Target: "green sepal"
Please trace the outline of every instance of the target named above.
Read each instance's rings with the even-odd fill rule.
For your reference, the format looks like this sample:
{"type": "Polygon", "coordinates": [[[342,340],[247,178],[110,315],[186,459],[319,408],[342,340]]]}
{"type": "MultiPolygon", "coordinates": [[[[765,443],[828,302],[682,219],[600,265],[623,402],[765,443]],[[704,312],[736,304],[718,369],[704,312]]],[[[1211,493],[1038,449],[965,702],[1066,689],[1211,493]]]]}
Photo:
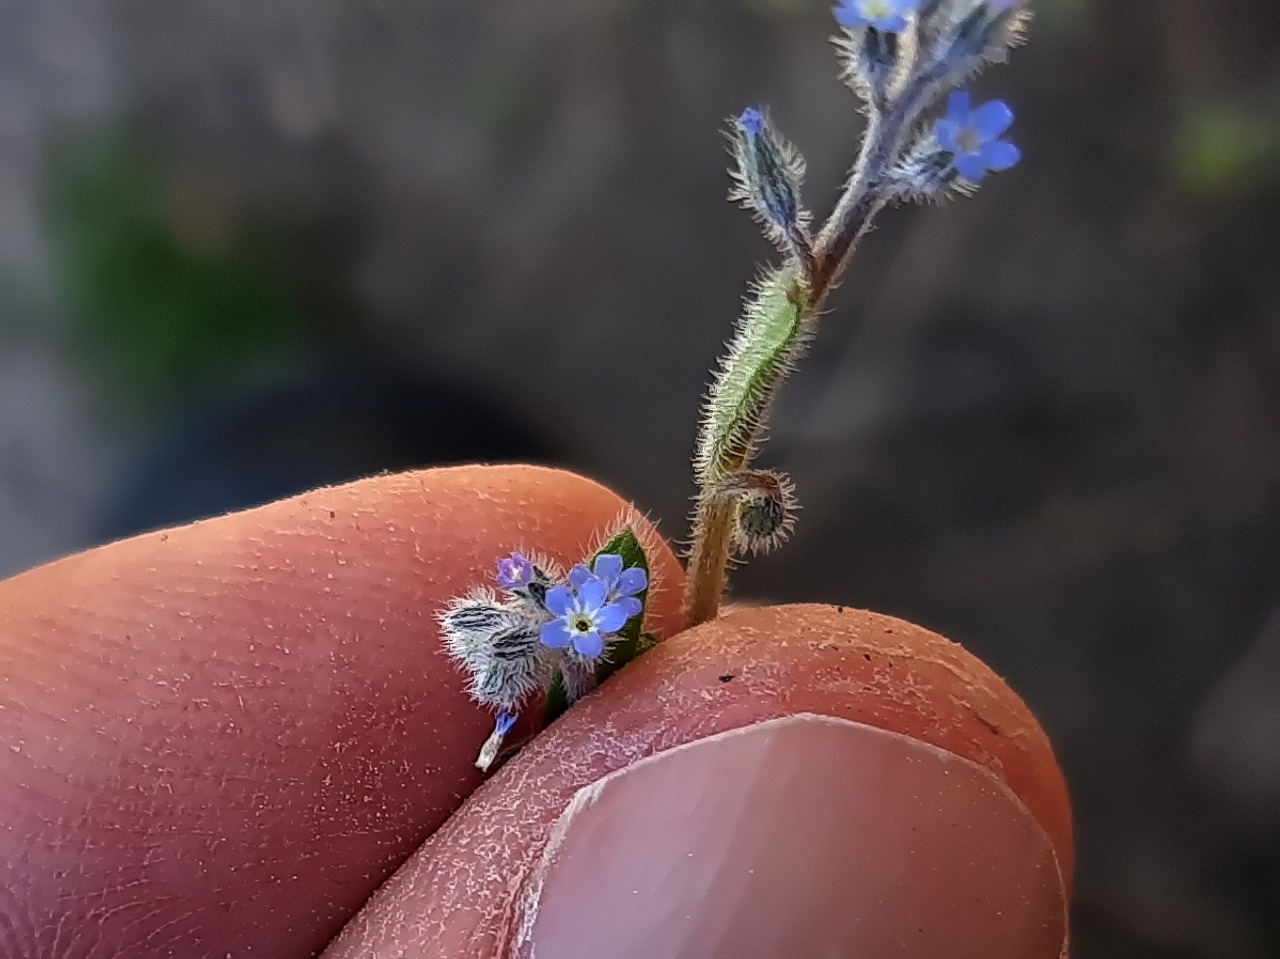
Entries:
{"type": "MultiPolygon", "coordinates": [[[[597,665],[595,679],[597,684],[657,642],[657,637],[650,633],[643,633],[644,608],[640,614],[630,619],[617,634],[606,655],[597,665]]],[[[652,573],[645,552],[633,530],[628,526],[621,529],[594,553],[585,564],[593,568],[595,559],[602,554],[617,554],[622,558],[623,568],[638,567],[644,570],[647,581],[652,573]]],[[[543,724],[548,724],[565,712],[570,705],[569,692],[561,668],[556,667],[547,693],[543,724]]],[[[647,605],[649,586],[635,596],[643,605],[647,605]]]]}

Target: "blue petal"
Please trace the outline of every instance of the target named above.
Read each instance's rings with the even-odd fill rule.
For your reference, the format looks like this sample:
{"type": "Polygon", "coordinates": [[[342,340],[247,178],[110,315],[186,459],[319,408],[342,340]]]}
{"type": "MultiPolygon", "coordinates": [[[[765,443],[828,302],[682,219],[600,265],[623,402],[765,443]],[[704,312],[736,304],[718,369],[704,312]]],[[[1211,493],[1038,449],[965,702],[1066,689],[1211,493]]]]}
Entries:
{"type": "Polygon", "coordinates": [[[555,616],[563,616],[576,609],[576,605],[574,593],[568,586],[556,586],[547,591],[545,602],[546,609],[555,616]]]}
{"type": "Polygon", "coordinates": [[[840,4],[834,9],[833,14],[837,22],[847,26],[854,27],[865,24],[866,20],[854,7],[855,0],[841,0],[840,4]]]}
{"type": "Polygon", "coordinates": [[[580,589],[583,584],[593,575],[588,567],[584,564],[580,563],[571,568],[567,577],[570,584],[576,589],[580,589]]]}
{"type": "Polygon", "coordinates": [[[615,632],[623,626],[629,617],[624,607],[617,603],[612,603],[601,608],[594,618],[596,627],[603,632],[610,633],[615,632]]]}
{"type": "Polygon", "coordinates": [[[606,583],[611,585],[617,579],[623,568],[623,561],[621,556],[617,554],[602,554],[596,558],[594,565],[594,574],[606,583]]]}
{"type": "Polygon", "coordinates": [[[631,596],[625,596],[617,599],[615,604],[625,609],[628,620],[642,611],[643,605],[639,599],[631,596]]]}
{"type": "Polygon", "coordinates": [[[542,626],[540,632],[540,640],[543,645],[553,648],[563,648],[568,646],[576,634],[568,628],[567,624],[562,619],[556,619],[542,626]]]}
{"type": "Polygon", "coordinates": [[[621,573],[615,586],[615,591],[618,596],[632,596],[647,588],[647,574],[641,567],[630,567],[621,573]]]}
{"type": "Polygon", "coordinates": [[[918,6],[919,0],[894,0],[893,5],[894,12],[900,15],[915,10],[918,6]]]}
{"type": "Polygon", "coordinates": [[[900,33],[906,28],[907,22],[905,18],[899,15],[891,15],[887,17],[880,18],[874,21],[874,26],[886,33],[900,33]]]}
{"type": "Polygon", "coordinates": [[[982,140],[992,140],[1005,132],[1013,121],[1013,114],[1010,108],[1001,100],[995,100],[985,103],[972,112],[969,123],[979,134],[982,140]]]}
{"type": "Polygon", "coordinates": [[[577,634],[573,640],[574,649],[581,655],[588,658],[598,657],[604,650],[604,639],[600,632],[594,630],[585,634],[577,634]]]}
{"type": "Polygon", "coordinates": [[[497,571],[495,579],[499,586],[508,589],[519,588],[527,584],[532,577],[532,567],[528,559],[518,552],[513,552],[510,556],[502,558],[497,561],[497,571]]]}
{"type": "Polygon", "coordinates": [[[934,135],[940,147],[949,152],[956,152],[956,138],[961,128],[960,124],[953,120],[944,118],[938,121],[935,127],[934,135]]]}
{"type": "Polygon", "coordinates": [[[999,140],[984,145],[982,152],[983,160],[986,167],[993,171],[1001,171],[1010,168],[1019,161],[1021,154],[1019,148],[1010,141],[999,140]]]}
{"type": "Polygon", "coordinates": [[[764,123],[763,116],[760,111],[752,107],[747,107],[739,117],[738,122],[745,132],[752,135],[760,135],[764,123]]]}
{"type": "Polygon", "coordinates": [[[950,96],[946,113],[944,119],[955,124],[958,128],[966,123],[971,112],[971,100],[968,91],[954,91],[950,96]]]}
{"type": "Polygon", "coordinates": [[[976,182],[980,180],[985,172],[986,168],[980,153],[957,153],[954,157],[954,164],[961,175],[971,181],[976,182]]]}
{"type": "Polygon", "coordinates": [[[499,735],[505,735],[515,724],[518,719],[518,715],[504,712],[499,712],[496,717],[495,730],[499,735]]]}
{"type": "Polygon", "coordinates": [[[598,578],[593,577],[584,583],[578,590],[577,603],[577,609],[590,613],[594,613],[605,603],[608,591],[608,587],[598,578]]]}

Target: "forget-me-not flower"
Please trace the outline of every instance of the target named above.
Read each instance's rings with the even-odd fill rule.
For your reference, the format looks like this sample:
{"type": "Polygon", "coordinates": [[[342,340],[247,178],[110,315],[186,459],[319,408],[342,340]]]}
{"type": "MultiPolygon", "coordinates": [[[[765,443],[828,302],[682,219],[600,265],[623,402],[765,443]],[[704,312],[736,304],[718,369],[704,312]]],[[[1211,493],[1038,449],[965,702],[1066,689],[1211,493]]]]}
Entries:
{"type": "Polygon", "coordinates": [[[746,133],[753,136],[758,136],[762,134],[764,127],[765,119],[761,111],[753,107],[748,107],[743,112],[739,118],[738,122],[746,133]]]}
{"type": "Polygon", "coordinates": [[[546,608],[555,618],[541,627],[540,638],[544,645],[554,648],[572,647],[575,652],[586,658],[596,658],[603,652],[606,640],[629,620],[628,609],[621,604],[608,602],[609,587],[600,579],[590,574],[579,587],[555,586],[546,593],[546,608]]]}
{"type": "Polygon", "coordinates": [[[529,585],[535,577],[535,568],[533,562],[518,550],[497,561],[496,583],[501,587],[510,590],[520,589],[529,585]]]}
{"type": "Polygon", "coordinates": [[[844,26],[852,28],[869,26],[885,32],[898,33],[905,29],[907,25],[906,15],[918,6],[919,0],[841,0],[840,5],[833,11],[837,21],[844,26]]]}
{"type": "Polygon", "coordinates": [[[621,555],[607,553],[597,556],[592,569],[583,564],[576,564],[568,574],[569,583],[576,589],[580,589],[584,583],[593,577],[603,583],[607,590],[607,601],[620,605],[626,611],[627,620],[641,612],[643,604],[636,596],[647,588],[648,582],[645,570],[635,565],[624,569],[621,555]]]}
{"type": "Polygon", "coordinates": [[[966,180],[978,182],[988,170],[1000,171],[1017,164],[1021,153],[1013,143],[998,138],[1012,123],[1013,113],[1003,101],[993,100],[973,109],[969,94],[963,90],[951,94],[946,113],[935,125],[934,137],[942,149],[953,154],[955,168],[966,180]]]}

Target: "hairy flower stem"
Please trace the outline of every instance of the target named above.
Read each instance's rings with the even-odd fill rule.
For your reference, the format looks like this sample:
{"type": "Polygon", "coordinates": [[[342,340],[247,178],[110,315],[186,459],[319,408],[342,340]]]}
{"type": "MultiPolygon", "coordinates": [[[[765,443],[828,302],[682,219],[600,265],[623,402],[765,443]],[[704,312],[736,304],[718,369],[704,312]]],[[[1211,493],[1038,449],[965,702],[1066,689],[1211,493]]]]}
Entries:
{"type": "MultiPolygon", "coordinates": [[[[836,206],[813,245],[812,259],[804,258],[799,265],[804,281],[804,301],[798,304],[801,325],[808,334],[827,297],[848,264],[859,239],[868,231],[874,218],[888,200],[881,182],[931,97],[937,78],[931,68],[916,71],[886,112],[873,108],[855,168],[836,206]]],[[[737,507],[736,500],[719,494],[719,485],[727,475],[749,467],[764,431],[764,417],[785,375],[779,375],[765,388],[768,394],[757,398],[750,413],[753,422],[734,424],[749,435],[749,442],[740,443],[730,456],[702,466],[698,478],[699,486],[687,576],[685,611],[687,628],[716,618],[725,588],[737,507]]],[[[804,339],[800,337],[782,365],[789,368],[804,339]]]]}
{"type": "Polygon", "coordinates": [[[699,439],[694,471],[699,486],[687,583],[686,620],[692,626],[715,617],[723,590],[740,500],[731,483],[749,464],[762,438],[773,396],[803,350],[812,328],[812,316],[805,308],[808,296],[802,269],[794,261],[763,276],[745,310],[727,356],[722,361],[708,398],[699,439]]]}
{"type": "Polygon", "coordinates": [[[888,200],[880,179],[891,166],[928,102],[939,78],[940,64],[930,64],[912,77],[894,105],[889,110],[872,109],[862,147],[853,173],[835,208],[819,233],[814,244],[814,266],[810,279],[808,308],[816,313],[821,310],[827,296],[846,268],[859,240],[869,229],[875,216],[888,200]]]}
{"type": "Polygon", "coordinates": [[[726,586],[727,570],[737,503],[731,498],[714,495],[705,488],[699,494],[694,523],[694,539],[689,558],[686,600],[686,626],[692,627],[715,618],[726,586]]]}

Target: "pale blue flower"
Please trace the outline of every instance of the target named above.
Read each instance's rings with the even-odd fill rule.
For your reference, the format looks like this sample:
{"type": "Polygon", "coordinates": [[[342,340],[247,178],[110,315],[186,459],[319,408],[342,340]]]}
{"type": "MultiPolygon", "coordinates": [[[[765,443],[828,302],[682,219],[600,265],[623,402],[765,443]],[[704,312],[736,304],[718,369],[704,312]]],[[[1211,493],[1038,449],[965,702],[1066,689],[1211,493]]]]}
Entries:
{"type": "Polygon", "coordinates": [[[628,620],[642,611],[643,603],[636,597],[648,587],[648,581],[646,571],[638,566],[624,568],[622,556],[615,554],[600,554],[590,569],[584,564],[576,564],[568,574],[569,583],[575,588],[579,588],[589,579],[594,577],[604,583],[608,591],[607,600],[622,606],[626,610],[628,620]]]}
{"type": "Polygon", "coordinates": [[[993,100],[973,109],[969,94],[963,90],[951,94],[946,114],[935,125],[934,138],[943,150],[952,154],[955,168],[966,180],[978,182],[988,170],[1000,171],[1015,165],[1020,158],[1020,151],[1013,143],[998,138],[1012,123],[1013,113],[1003,101],[993,100]]]}
{"type": "Polygon", "coordinates": [[[554,648],[572,647],[575,652],[586,658],[595,658],[602,654],[607,639],[623,626],[629,617],[627,607],[619,603],[608,603],[609,587],[601,580],[590,574],[577,588],[570,586],[557,586],[547,591],[546,608],[555,618],[541,627],[540,638],[544,645],[554,648]]]}
{"type": "Polygon", "coordinates": [[[508,556],[498,560],[497,564],[496,583],[504,589],[514,590],[526,587],[535,579],[535,567],[531,560],[517,550],[508,556]]]}

